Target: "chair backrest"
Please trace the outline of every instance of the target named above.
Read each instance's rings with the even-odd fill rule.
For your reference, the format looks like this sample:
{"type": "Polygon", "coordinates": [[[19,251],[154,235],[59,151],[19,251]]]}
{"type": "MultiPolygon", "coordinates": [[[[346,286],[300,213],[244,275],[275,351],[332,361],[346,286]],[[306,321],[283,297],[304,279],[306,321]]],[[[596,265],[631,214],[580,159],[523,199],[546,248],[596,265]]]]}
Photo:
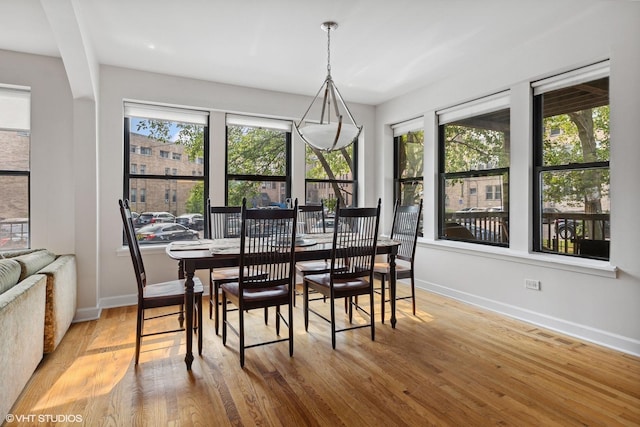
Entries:
{"type": "Polygon", "coordinates": [[[412,262],[414,258],[418,234],[423,201],[421,199],[419,205],[401,205],[399,200],[395,203],[393,222],[390,238],[400,242],[398,249],[397,259],[412,262]]]}
{"type": "Polygon", "coordinates": [[[138,289],[138,298],[141,299],[143,295],[143,290],[146,285],[146,274],[140,250],[136,236],[129,204],[129,200],[119,200],[120,210],[125,232],[126,239],[129,249],[136,277],[138,289]]]}
{"type": "Polygon", "coordinates": [[[297,219],[297,199],[292,209],[247,209],[245,199],[242,206],[242,221],[241,226],[239,271],[240,275],[240,289],[267,288],[282,285],[288,285],[291,293],[295,274],[294,264],[295,260],[295,243],[297,219]]]}
{"type": "Polygon", "coordinates": [[[352,278],[368,276],[372,278],[376,252],[381,202],[379,198],[377,207],[343,208],[338,205],[336,209],[335,222],[333,237],[331,268],[331,279],[342,278],[352,278]]]}
{"type": "Polygon", "coordinates": [[[211,202],[209,198],[207,201],[207,211],[209,216],[208,227],[208,238],[212,239],[236,237],[240,237],[241,215],[241,206],[211,206],[211,202]]]}
{"type": "Polygon", "coordinates": [[[298,234],[304,233],[308,234],[321,233],[326,233],[326,228],[324,210],[324,204],[322,200],[320,205],[304,205],[298,206],[298,234]]]}

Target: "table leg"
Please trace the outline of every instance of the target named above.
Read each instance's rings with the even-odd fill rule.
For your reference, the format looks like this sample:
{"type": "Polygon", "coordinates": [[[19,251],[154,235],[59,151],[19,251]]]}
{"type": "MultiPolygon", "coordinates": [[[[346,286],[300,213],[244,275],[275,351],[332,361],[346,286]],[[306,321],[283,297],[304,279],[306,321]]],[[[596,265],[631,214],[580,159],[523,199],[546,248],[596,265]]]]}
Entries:
{"type": "Polygon", "coordinates": [[[396,324],[396,287],[397,283],[395,254],[391,253],[388,258],[389,266],[389,285],[390,295],[391,315],[390,319],[392,328],[395,328],[396,324]]]}
{"type": "MultiPolygon", "coordinates": [[[[195,271],[194,267],[187,264],[185,267],[186,278],[185,285],[185,304],[186,326],[186,349],[185,362],[187,366],[187,370],[191,370],[192,363],[194,359],[192,352],[193,336],[193,321],[194,299],[194,283],[193,279],[195,271]]],[[[197,326],[201,328],[201,324],[197,326]]],[[[201,333],[200,329],[199,333],[201,333]]]]}

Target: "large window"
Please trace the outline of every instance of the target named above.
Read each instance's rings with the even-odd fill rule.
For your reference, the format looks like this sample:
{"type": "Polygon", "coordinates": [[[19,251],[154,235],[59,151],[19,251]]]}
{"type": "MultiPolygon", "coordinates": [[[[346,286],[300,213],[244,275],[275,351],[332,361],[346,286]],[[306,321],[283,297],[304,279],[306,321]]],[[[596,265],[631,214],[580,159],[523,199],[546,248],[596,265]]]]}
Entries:
{"type": "Polygon", "coordinates": [[[182,222],[181,218],[187,218],[192,214],[204,215],[205,205],[205,198],[208,193],[208,153],[209,149],[208,136],[208,113],[198,111],[130,103],[125,103],[124,133],[125,172],[123,195],[130,200],[132,210],[141,215],[134,220],[140,243],[163,243],[174,240],[196,239],[203,236],[202,223],[182,222]],[[172,226],[177,222],[179,226],[172,226]]]}
{"type": "Polygon", "coordinates": [[[610,210],[609,187],[609,94],[608,61],[568,73],[533,83],[534,99],[534,160],[535,164],[534,189],[534,223],[536,232],[534,236],[534,250],[588,258],[609,259],[609,232],[610,210]]]}
{"type": "Polygon", "coordinates": [[[439,237],[444,239],[460,240],[493,245],[507,246],[509,241],[508,202],[510,135],[510,114],[508,93],[502,93],[438,112],[439,128],[439,170],[440,174],[439,199],[439,237]]]}
{"type": "Polygon", "coordinates": [[[423,195],[423,183],[424,141],[423,118],[419,118],[392,126],[394,135],[394,200],[400,200],[402,205],[407,205],[418,204],[423,195]]]}
{"type": "Polygon", "coordinates": [[[339,150],[328,152],[322,151],[306,145],[305,151],[306,155],[305,190],[307,204],[319,204],[322,200],[329,213],[333,213],[338,202],[343,206],[357,206],[357,184],[355,179],[357,175],[355,170],[357,150],[357,144],[353,143],[346,147],[339,150]]]}
{"type": "Polygon", "coordinates": [[[0,201],[0,250],[23,249],[30,247],[29,222],[30,153],[30,91],[20,88],[9,88],[0,86],[0,201]]]}
{"type": "Polygon", "coordinates": [[[291,122],[253,117],[233,115],[227,115],[227,151],[226,198],[228,206],[240,206],[243,198],[247,199],[248,206],[257,207],[286,207],[286,199],[290,197],[291,191],[290,177],[291,173],[290,157],[291,145],[291,122]]]}

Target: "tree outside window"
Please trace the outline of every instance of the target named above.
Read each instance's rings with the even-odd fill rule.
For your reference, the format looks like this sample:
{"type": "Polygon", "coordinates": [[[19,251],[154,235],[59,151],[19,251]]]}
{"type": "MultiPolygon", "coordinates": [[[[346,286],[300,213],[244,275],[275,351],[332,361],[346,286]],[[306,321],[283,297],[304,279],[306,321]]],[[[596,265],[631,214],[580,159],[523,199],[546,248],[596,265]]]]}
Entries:
{"type": "MultiPolygon", "coordinates": [[[[509,241],[508,204],[508,187],[510,143],[510,108],[492,108],[494,101],[486,101],[487,107],[482,111],[484,103],[479,101],[465,113],[447,120],[445,115],[440,117],[441,124],[439,129],[440,145],[440,198],[439,237],[445,239],[463,240],[478,243],[507,246],[509,241]],[[477,197],[484,190],[484,197],[477,197]]],[[[508,96],[501,96],[499,105],[507,104],[508,96]]]]}
{"type": "Polygon", "coordinates": [[[306,159],[305,188],[307,204],[318,204],[322,201],[329,212],[334,212],[338,202],[342,206],[355,206],[357,201],[355,192],[357,187],[354,177],[354,170],[356,150],[356,144],[352,144],[339,150],[328,152],[322,151],[308,145],[305,147],[306,159]]]}
{"type": "Polygon", "coordinates": [[[291,133],[283,130],[243,125],[227,124],[227,206],[241,206],[243,197],[247,199],[248,206],[255,207],[266,207],[271,206],[286,207],[286,198],[290,197],[290,149],[291,133]]]}
{"type": "Polygon", "coordinates": [[[610,210],[609,187],[609,155],[610,145],[609,122],[609,77],[594,80],[569,84],[565,87],[545,90],[543,85],[534,91],[535,133],[534,138],[535,182],[534,195],[538,203],[535,214],[537,232],[534,241],[535,250],[575,256],[609,259],[609,232],[610,210]]]}

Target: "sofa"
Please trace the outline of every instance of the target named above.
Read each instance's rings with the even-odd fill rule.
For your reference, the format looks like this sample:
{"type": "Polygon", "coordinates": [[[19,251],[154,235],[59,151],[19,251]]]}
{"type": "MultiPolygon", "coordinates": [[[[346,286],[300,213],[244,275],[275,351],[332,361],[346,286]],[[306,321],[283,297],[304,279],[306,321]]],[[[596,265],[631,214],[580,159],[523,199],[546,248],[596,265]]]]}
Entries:
{"type": "Polygon", "coordinates": [[[77,290],[76,275],[76,263],[74,255],[57,255],[44,249],[0,253],[0,361],[0,376],[2,383],[0,390],[0,419],[3,420],[22,391],[45,354],[53,352],[60,342],[68,329],[75,315],[77,290]]]}

